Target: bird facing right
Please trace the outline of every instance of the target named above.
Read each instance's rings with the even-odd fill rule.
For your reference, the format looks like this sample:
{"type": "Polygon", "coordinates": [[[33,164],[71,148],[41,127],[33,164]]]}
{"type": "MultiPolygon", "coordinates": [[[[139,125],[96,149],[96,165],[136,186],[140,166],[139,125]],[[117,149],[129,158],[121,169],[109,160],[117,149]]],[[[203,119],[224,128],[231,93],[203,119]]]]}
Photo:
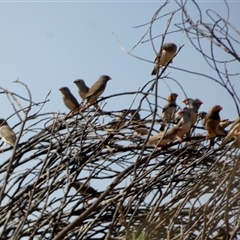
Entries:
{"type": "MultiPolygon", "coordinates": [[[[227,120],[229,119],[222,119],[224,120],[220,120],[219,126],[217,131],[217,135],[220,136],[226,136],[228,132],[224,129],[229,126],[229,125],[233,123],[234,122],[227,120]]],[[[206,129],[205,127],[206,121],[207,112],[202,111],[197,114],[198,116],[201,120],[202,126],[206,129]]]]}
{"type": "Polygon", "coordinates": [[[105,75],[101,75],[98,80],[94,83],[86,94],[84,98],[85,99],[88,101],[86,102],[92,104],[96,107],[94,108],[98,108],[98,106],[96,102],[98,97],[103,93],[106,87],[108,81],[112,79],[109,76],[105,75]]]}
{"type": "Polygon", "coordinates": [[[167,62],[172,62],[172,60],[175,55],[177,51],[177,45],[171,42],[167,43],[165,43],[160,50],[155,59],[155,65],[153,70],[151,74],[152,75],[156,75],[158,71],[161,67],[165,66],[169,63],[167,62]]]}
{"type": "Polygon", "coordinates": [[[206,139],[217,136],[217,134],[220,122],[220,117],[219,113],[222,109],[222,107],[218,105],[215,105],[210,109],[205,118],[205,128],[207,131],[206,139]]]}
{"type": "Polygon", "coordinates": [[[0,119],[0,132],[2,139],[6,145],[7,144],[8,144],[12,146],[13,147],[14,147],[16,140],[16,136],[12,129],[9,126],[5,119],[0,119]]]}

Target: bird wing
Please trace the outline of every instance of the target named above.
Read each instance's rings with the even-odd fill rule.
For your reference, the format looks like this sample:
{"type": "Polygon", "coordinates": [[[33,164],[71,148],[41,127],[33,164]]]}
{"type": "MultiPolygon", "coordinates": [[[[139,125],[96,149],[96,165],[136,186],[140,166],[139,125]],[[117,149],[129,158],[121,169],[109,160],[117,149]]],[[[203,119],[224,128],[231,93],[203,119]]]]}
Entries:
{"type": "Polygon", "coordinates": [[[9,144],[13,146],[14,146],[16,139],[15,132],[14,134],[13,130],[8,126],[5,125],[0,128],[0,133],[4,141],[9,144]]]}
{"type": "Polygon", "coordinates": [[[99,82],[96,82],[89,90],[87,94],[86,93],[85,98],[90,98],[88,97],[95,96],[97,98],[102,94],[105,89],[106,85],[105,83],[99,84],[99,82]]]}
{"type": "Polygon", "coordinates": [[[223,144],[227,143],[227,142],[233,138],[237,131],[240,131],[240,123],[235,123],[235,126],[232,127],[229,132],[225,139],[224,138],[223,144]]]}

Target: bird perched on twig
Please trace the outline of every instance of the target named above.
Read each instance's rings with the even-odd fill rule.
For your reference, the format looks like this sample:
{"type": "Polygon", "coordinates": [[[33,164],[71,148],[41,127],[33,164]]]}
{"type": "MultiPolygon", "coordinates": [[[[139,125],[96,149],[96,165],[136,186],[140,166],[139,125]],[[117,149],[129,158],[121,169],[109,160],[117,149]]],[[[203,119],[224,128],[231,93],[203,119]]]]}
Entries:
{"type": "Polygon", "coordinates": [[[0,119],[0,132],[3,142],[4,140],[5,145],[9,144],[10,145],[13,147],[14,147],[16,140],[16,136],[14,132],[9,126],[6,120],[4,119],[0,119]]]}
{"type": "MultiPolygon", "coordinates": [[[[215,105],[210,109],[205,118],[205,128],[207,131],[206,139],[208,139],[217,136],[218,132],[218,130],[220,122],[220,117],[219,113],[222,109],[222,107],[218,105],[215,105]]],[[[214,139],[211,139],[210,142],[210,146],[213,146],[214,144],[214,139]]]]}
{"type": "Polygon", "coordinates": [[[115,119],[108,124],[107,125],[106,129],[108,132],[112,132],[119,131],[126,123],[126,116],[128,112],[128,110],[123,110],[121,111],[120,111],[118,115],[115,118],[115,119]]]}
{"type": "Polygon", "coordinates": [[[73,115],[74,113],[79,111],[79,104],[75,97],[73,95],[70,91],[68,87],[62,87],[58,90],[62,93],[63,101],[66,107],[71,111],[70,115],[73,115]]]}
{"type": "Polygon", "coordinates": [[[79,96],[83,99],[85,99],[85,97],[89,90],[89,87],[87,86],[86,85],[84,81],[85,80],[79,79],[78,79],[73,82],[77,85],[78,89],[79,96]]]}
{"type": "Polygon", "coordinates": [[[175,93],[171,93],[168,97],[165,105],[162,110],[162,124],[160,128],[160,131],[164,131],[166,124],[174,120],[176,108],[177,108],[176,100],[178,96],[179,95],[175,93]]]}
{"type": "MultiPolygon", "coordinates": [[[[229,125],[233,123],[233,121],[229,121],[228,119],[222,119],[224,120],[220,120],[219,126],[217,132],[217,136],[226,136],[228,132],[224,129],[229,126],[229,125]]],[[[207,112],[200,112],[197,114],[198,116],[201,120],[202,125],[206,130],[205,126],[206,122],[205,116],[206,118],[207,112]]]]}
{"type": "Polygon", "coordinates": [[[140,110],[128,110],[132,117],[130,120],[130,124],[137,133],[139,135],[148,135],[149,132],[147,127],[143,122],[143,121],[140,116],[139,111],[140,110]]]}
{"type": "Polygon", "coordinates": [[[203,103],[201,100],[197,99],[188,98],[181,101],[184,103],[185,103],[185,105],[189,108],[191,117],[191,122],[192,126],[194,126],[197,120],[197,114],[200,107],[203,103]]]}
{"type": "Polygon", "coordinates": [[[91,186],[81,182],[76,181],[72,183],[71,186],[83,196],[87,198],[85,200],[87,203],[90,199],[94,198],[98,198],[101,194],[92,187],[91,186]]]}
{"type": "Polygon", "coordinates": [[[166,66],[170,61],[172,64],[172,60],[175,55],[177,51],[177,45],[171,42],[163,44],[160,50],[155,59],[155,65],[153,70],[151,74],[152,75],[156,75],[158,71],[161,67],[166,66]]]}
{"type": "MultiPolygon", "coordinates": [[[[97,102],[96,104],[97,99],[104,91],[106,87],[108,81],[112,79],[109,76],[105,75],[101,75],[97,81],[93,84],[87,93],[84,98],[85,99],[87,100],[87,103],[92,104],[98,109],[99,108],[97,102]]],[[[83,110],[85,109],[89,106],[87,106],[82,109],[83,110]]]]}
{"type": "Polygon", "coordinates": [[[225,145],[234,137],[236,138],[234,142],[234,146],[235,148],[239,148],[240,146],[240,117],[238,117],[233,123],[230,129],[228,134],[222,143],[223,147],[225,145]]]}
{"type": "Polygon", "coordinates": [[[177,133],[177,137],[179,138],[180,142],[182,142],[183,136],[188,133],[189,133],[189,132],[191,128],[191,117],[189,108],[185,107],[184,109],[183,107],[183,110],[178,111],[178,114],[181,114],[182,117],[181,118],[177,125],[177,127],[181,127],[183,129],[177,133]]]}
{"type": "Polygon", "coordinates": [[[180,127],[174,127],[159,133],[149,138],[148,143],[147,141],[147,146],[152,146],[157,147],[158,150],[162,150],[162,147],[167,145],[169,143],[174,141],[176,137],[180,142],[182,140],[177,136],[178,132],[182,130],[182,128],[180,127]]]}

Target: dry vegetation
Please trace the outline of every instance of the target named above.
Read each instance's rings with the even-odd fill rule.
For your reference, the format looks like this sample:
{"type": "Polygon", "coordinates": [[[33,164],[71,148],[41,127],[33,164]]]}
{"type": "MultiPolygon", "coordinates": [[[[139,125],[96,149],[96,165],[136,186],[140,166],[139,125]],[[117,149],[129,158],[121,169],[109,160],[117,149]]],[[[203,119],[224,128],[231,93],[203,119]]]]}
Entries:
{"type": "MultiPolygon", "coordinates": [[[[135,132],[131,124],[131,118],[128,114],[126,123],[120,130],[110,134],[106,130],[107,124],[101,123],[113,120],[119,112],[97,112],[91,108],[78,115],[65,119],[66,115],[53,112],[44,112],[44,106],[48,102],[49,96],[42,102],[35,103],[30,91],[23,83],[17,80],[16,84],[22,85],[28,92],[28,98],[23,98],[16,93],[4,91],[3,87],[1,93],[7,95],[20,119],[16,126],[21,130],[17,132],[18,142],[14,149],[6,147],[3,152],[12,151],[11,157],[0,162],[0,191],[0,239],[51,239],[55,240],[72,239],[133,239],[133,232],[137,238],[144,233],[144,239],[237,239],[240,229],[239,222],[240,190],[239,149],[231,148],[231,144],[221,147],[222,138],[216,139],[215,147],[210,149],[204,136],[196,136],[195,132],[202,132],[200,123],[192,132],[192,141],[184,140],[181,145],[176,141],[166,150],[158,151],[151,147],[146,147],[146,139],[150,136],[129,138],[135,132]],[[99,186],[106,186],[99,197],[86,202],[86,197],[75,191],[70,184],[76,180],[88,184],[99,190],[99,186]],[[22,108],[20,103],[28,103],[28,107],[22,108]],[[218,234],[223,238],[216,238],[218,234]]],[[[174,11],[167,14],[163,11],[167,3],[159,8],[149,23],[149,29],[138,43],[151,44],[151,40],[157,37],[163,41],[166,35],[170,33],[167,28],[175,23],[176,31],[183,32],[195,48],[196,54],[201,54],[218,75],[217,79],[197,73],[205,77],[226,89],[234,100],[237,113],[239,104],[239,99],[230,78],[239,72],[228,71],[229,66],[240,59],[235,49],[240,43],[235,39],[240,37],[240,32],[213,10],[207,10],[208,21],[202,18],[201,11],[197,3],[193,3],[199,12],[197,23],[188,11],[188,5],[176,0],[174,11]],[[151,27],[164,17],[170,19],[164,35],[152,36],[151,27]],[[215,51],[225,51],[227,61],[215,58],[215,51]],[[204,51],[201,46],[201,40],[208,40],[211,52],[204,51]],[[180,11],[183,21],[177,24],[172,18],[180,11]]],[[[161,120],[156,111],[157,87],[153,93],[149,90],[153,84],[159,84],[154,78],[138,92],[141,97],[139,108],[141,114],[142,103],[149,104],[149,109],[144,120],[150,130],[150,135],[159,130],[161,120]],[[151,93],[156,95],[150,99],[151,93]]],[[[104,102],[116,97],[112,95],[100,100],[99,103],[104,110],[104,102]]],[[[164,78],[164,67],[159,73],[159,78],[164,78]]],[[[136,95],[134,93],[120,93],[123,98],[125,94],[136,95]]]]}

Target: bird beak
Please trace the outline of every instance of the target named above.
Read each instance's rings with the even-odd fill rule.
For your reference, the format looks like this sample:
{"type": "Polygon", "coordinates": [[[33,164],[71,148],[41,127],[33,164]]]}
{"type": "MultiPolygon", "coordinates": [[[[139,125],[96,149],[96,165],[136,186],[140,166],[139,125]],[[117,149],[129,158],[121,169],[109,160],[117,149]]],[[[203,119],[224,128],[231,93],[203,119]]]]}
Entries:
{"type": "Polygon", "coordinates": [[[179,115],[183,113],[184,112],[180,110],[180,111],[177,112],[179,115]]]}
{"type": "Polygon", "coordinates": [[[188,100],[186,99],[182,100],[182,102],[184,103],[188,100]]]}
{"type": "Polygon", "coordinates": [[[200,106],[201,105],[204,103],[201,101],[198,102],[200,106]]]}
{"type": "Polygon", "coordinates": [[[221,106],[220,105],[218,109],[219,109],[220,112],[223,108],[221,106]]]}

